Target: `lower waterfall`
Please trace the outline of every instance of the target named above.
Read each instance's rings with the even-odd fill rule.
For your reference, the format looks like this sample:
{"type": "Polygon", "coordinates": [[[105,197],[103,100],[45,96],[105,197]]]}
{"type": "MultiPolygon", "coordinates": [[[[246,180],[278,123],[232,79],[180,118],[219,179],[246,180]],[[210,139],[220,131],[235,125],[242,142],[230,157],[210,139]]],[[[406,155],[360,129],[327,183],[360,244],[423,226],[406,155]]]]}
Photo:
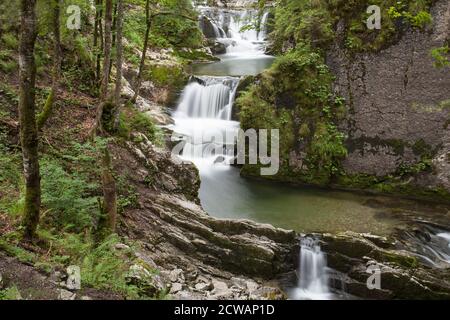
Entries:
{"type": "Polygon", "coordinates": [[[292,295],[295,300],[326,300],[331,299],[332,295],[329,290],[328,281],[328,275],[326,257],[324,253],[321,250],[318,240],[310,237],[301,239],[298,278],[298,287],[294,291],[292,295]]]}

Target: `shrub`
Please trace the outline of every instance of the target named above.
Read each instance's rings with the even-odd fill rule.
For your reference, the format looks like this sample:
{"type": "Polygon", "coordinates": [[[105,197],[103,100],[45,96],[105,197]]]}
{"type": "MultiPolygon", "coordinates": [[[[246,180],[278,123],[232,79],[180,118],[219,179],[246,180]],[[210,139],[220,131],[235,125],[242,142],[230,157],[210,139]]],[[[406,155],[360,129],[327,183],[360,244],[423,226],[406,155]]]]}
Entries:
{"type": "Polygon", "coordinates": [[[54,250],[52,259],[52,263],[59,263],[65,266],[70,264],[79,266],[81,273],[81,285],[111,291],[122,294],[129,298],[138,298],[138,291],[136,287],[127,284],[126,277],[129,267],[132,261],[126,258],[127,252],[117,252],[114,248],[115,244],[119,243],[119,237],[113,234],[100,243],[96,244],[93,240],[88,237],[86,238],[81,235],[65,233],[59,236],[47,235],[52,241],[54,250]]]}
{"type": "MultiPolygon", "coordinates": [[[[239,110],[241,125],[244,130],[252,128],[259,129],[269,128],[280,130],[280,152],[282,165],[279,173],[280,177],[291,181],[297,179],[303,182],[325,184],[329,182],[331,177],[340,170],[340,160],[346,156],[347,151],[344,145],[344,135],[336,128],[335,119],[342,117],[344,101],[341,97],[333,97],[331,89],[332,77],[320,53],[308,46],[299,45],[293,50],[278,58],[271,68],[258,77],[257,83],[253,85],[237,99],[236,104],[239,110]],[[289,165],[290,153],[294,150],[307,154],[305,160],[308,169],[302,169],[300,173],[293,173],[289,165]]],[[[244,166],[244,172],[253,172],[249,166],[244,166]]]]}
{"type": "Polygon", "coordinates": [[[8,49],[15,50],[17,50],[19,42],[17,36],[13,33],[7,33],[3,35],[2,35],[1,39],[2,41],[8,49]]]}
{"type": "Polygon", "coordinates": [[[1,290],[0,291],[0,300],[17,300],[21,299],[21,296],[19,291],[17,287],[15,286],[14,286],[1,290]]]}
{"type": "Polygon", "coordinates": [[[450,48],[447,44],[446,46],[435,48],[432,49],[430,53],[432,57],[434,60],[434,65],[436,68],[440,68],[449,67],[450,65],[450,48]]]}
{"type": "Polygon", "coordinates": [[[93,227],[99,213],[96,197],[92,196],[92,192],[98,188],[97,184],[89,183],[85,177],[77,173],[69,173],[59,164],[55,161],[45,157],[41,162],[41,171],[42,203],[49,211],[45,214],[48,222],[52,225],[69,230],[80,231],[84,229],[93,227]]]}
{"type": "Polygon", "coordinates": [[[163,145],[163,135],[160,128],[156,126],[150,116],[149,116],[144,113],[135,110],[133,106],[128,106],[125,110],[121,112],[120,117],[120,121],[118,130],[117,134],[122,137],[126,139],[130,137],[131,132],[135,131],[139,132],[143,134],[152,142],[157,145],[163,145]]]}

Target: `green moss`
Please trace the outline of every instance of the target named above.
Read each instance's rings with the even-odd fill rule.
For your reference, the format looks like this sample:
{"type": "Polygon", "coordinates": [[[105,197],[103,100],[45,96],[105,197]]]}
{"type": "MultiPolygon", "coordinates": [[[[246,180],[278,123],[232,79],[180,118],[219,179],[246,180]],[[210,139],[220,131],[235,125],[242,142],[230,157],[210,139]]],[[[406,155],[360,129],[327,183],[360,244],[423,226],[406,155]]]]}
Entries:
{"type": "Polygon", "coordinates": [[[434,60],[434,66],[437,68],[442,68],[449,67],[450,65],[450,49],[449,45],[445,45],[445,46],[434,48],[430,51],[430,54],[434,60]]]}
{"type": "Polygon", "coordinates": [[[187,76],[183,69],[181,65],[149,65],[144,74],[144,79],[149,80],[159,86],[167,87],[178,88],[186,84],[187,80],[187,76]]]}
{"type": "Polygon", "coordinates": [[[424,157],[428,157],[428,158],[432,157],[433,153],[433,149],[430,145],[426,144],[426,143],[423,139],[419,139],[412,145],[412,149],[415,155],[417,156],[424,157]]]}
{"type": "Polygon", "coordinates": [[[179,49],[175,51],[175,54],[182,59],[187,61],[188,62],[201,62],[216,61],[220,61],[220,58],[214,56],[208,53],[203,50],[198,49],[182,48],[184,49],[179,49]]]}
{"type": "MultiPolygon", "coordinates": [[[[401,176],[400,174],[381,177],[365,174],[357,174],[353,175],[347,174],[341,172],[336,178],[333,185],[337,187],[342,187],[357,190],[365,190],[380,193],[393,194],[422,199],[450,203],[450,192],[442,187],[431,187],[425,188],[417,185],[412,181],[407,178],[412,174],[416,174],[417,167],[413,165],[411,170],[415,172],[407,170],[401,176]]],[[[418,170],[428,170],[428,166],[419,165],[418,170]]]]}
{"type": "Polygon", "coordinates": [[[286,48],[293,47],[300,43],[310,43],[316,47],[325,48],[336,38],[335,30],[338,23],[343,27],[339,32],[339,36],[351,53],[367,51],[377,51],[386,47],[395,42],[408,27],[423,29],[433,21],[429,12],[432,0],[425,0],[421,1],[407,0],[398,1],[394,0],[321,0],[313,1],[281,0],[275,8],[275,29],[271,34],[276,52],[285,52],[286,48]],[[371,5],[378,5],[381,9],[381,19],[382,27],[378,30],[369,30],[366,24],[370,14],[365,11],[371,5]]]}
{"type": "Polygon", "coordinates": [[[410,147],[408,143],[400,139],[382,139],[378,137],[371,137],[361,136],[360,138],[347,140],[347,144],[350,152],[357,150],[364,150],[367,145],[371,146],[373,149],[373,151],[365,151],[368,152],[375,152],[379,147],[388,148],[392,150],[395,154],[399,155],[403,155],[406,147],[410,147]]]}
{"type": "MultiPolygon", "coordinates": [[[[308,46],[299,46],[294,50],[276,60],[272,68],[257,77],[257,84],[250,85],[246,91],[242,91],[236,102],[242,129],[278,129],[280,133],[280,170],[276,176],[266,178],[299,183],[327,184],[340,169],[340,160],[344,158],[347,153],[343,143],[345,137],[336,127],[336,120],[343,107],[343,99],[333,97],[331,90],[331,83],[333,79],[319,52],[308,46]],[[291,168],[289,162],[291,151],[306,154],[303,168],[291,168]]],[[[255,175],[260,166],[245,165],[242,171],[242,175],[255,175]]]]}
{"type": "Polygon", "coordinates": [[[25,250],[15,244],[13,244],[1,238],[0,239],[0,250],[5,252],[9,255],[13,257],[16,257],[21,262],[30,264],[36,261],[36,255],[25,250]]]}
{"type": "Polygon", "coordinates": [[[119,127],[115,133],[119,136],[127,140],[131,139],[131,132],[139,132],[145,135],[150,141],[159,146],[163,145],[163,134],[160,128],[156,126],[154,122],[150,116],[135,109],[134,106],[126,106],[120,115],[119,127]]]}

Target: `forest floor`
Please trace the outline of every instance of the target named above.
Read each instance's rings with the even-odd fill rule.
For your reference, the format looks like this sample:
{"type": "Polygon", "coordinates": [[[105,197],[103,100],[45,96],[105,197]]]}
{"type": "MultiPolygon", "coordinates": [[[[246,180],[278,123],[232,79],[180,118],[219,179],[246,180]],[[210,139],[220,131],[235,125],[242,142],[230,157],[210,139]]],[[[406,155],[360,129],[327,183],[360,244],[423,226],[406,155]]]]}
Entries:
{"type": "MultiPolygon", "coordinates": [[[[0,289],[3,284],[9,283],[12,284],[7,291],[11,299],[42,300],[71,299],[77,297],[71,292],[63,288],[61,284],[63,279],[59,278],[60,273],[49,276],[41,272],[31,265],[20,262],[17,258],[9,256],[0,251],[0,274],[2,278],[0,282],[0,289]]],[[[84,288],[76,293],[81,300],[112,300],[123,299],[123,297],[108,290],[101,290],[90,288],[84,288]]]]}

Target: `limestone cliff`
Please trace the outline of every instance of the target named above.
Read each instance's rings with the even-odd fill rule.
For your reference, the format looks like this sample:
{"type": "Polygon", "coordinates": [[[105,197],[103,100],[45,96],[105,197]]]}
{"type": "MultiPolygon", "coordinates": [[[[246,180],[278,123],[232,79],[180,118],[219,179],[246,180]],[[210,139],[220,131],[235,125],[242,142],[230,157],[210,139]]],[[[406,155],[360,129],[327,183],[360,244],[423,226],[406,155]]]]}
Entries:
{"type": "MultiPolygon", "coordinates": [[[[280,170],[278,174],[268,178],[298,184],[304,183],[353,189],[363,189],[450,201],[450,75],[448,66],[438,68],[432,55],[432,49],[447,48],[450,40],[450,4],[448,0],[430,1],[418,11],[415,2],[402,3],[400,18],[392,14],[398,4],[393,1],[383,5],[381,30],[369,31],[364,21],[368,1],[360,0],[357,5],[339,2],[335,5],[325,1],[320,6],[309,3],[286,0],[275,3],[273,22],[274,30],[270,35],[270,51],[280,55],[271,69],[254,78],[246,78],[238,88],[236,110],[243,129],[256,128],[278,128],[280,132],[280,170]],[[419,23],[419,17],[427,17],[419,23]]],[[[258,175],[258,166],[245,165],[241,174],[251,176],[258,175]]]]}
{"type": "Polygon", "coordinates": [[[348,156],[342,163],[346,173],[353,175],[364,174],[382,177],[399,174],[399,168],[417,164],[425,157],[432,158],[432,170],[420,172],[413,176],[411,183],[427,187],[443,187],[450,191],[450,131],[449,126],[450,108],[450,73],[448,68],[439,69],[434,67],[430,52],[432,48],[443,46],[450,37],[450,1],[438,1],[432,9],[433,23],[427,31],[408,30],[397,44],[376,53],[351,55],[338,43],[328,52],[327,62],[335,76],[334,91],[346,98],[348,109],[348,117],[341,123],[341,127],[348,135],[347,144],[348,156]]]}

